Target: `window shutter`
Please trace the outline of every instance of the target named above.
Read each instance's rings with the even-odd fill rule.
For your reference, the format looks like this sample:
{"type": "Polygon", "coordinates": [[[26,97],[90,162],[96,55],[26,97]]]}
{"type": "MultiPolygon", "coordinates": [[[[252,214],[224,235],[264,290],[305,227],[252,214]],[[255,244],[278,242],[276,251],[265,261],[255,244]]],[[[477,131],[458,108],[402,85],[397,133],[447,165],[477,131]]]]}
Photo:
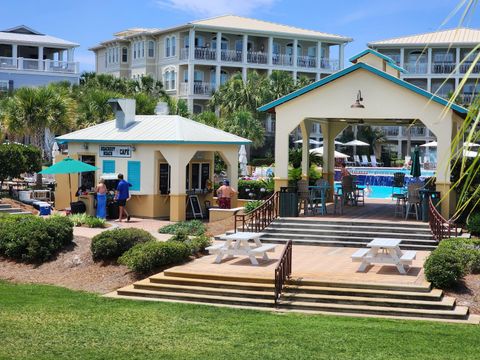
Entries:
{"type": "Polygon", "coordinates": [[[108,174],[115,173],[115,160],[103,160],[103,172],[104,174],[108,174]]]}
{"type": "Polygon", "coordinates": [[[127,174],[128,182],[133,185],[132,186],[129,190],[136,191],[140,191],[140,187],[141,171],[140,161],[128,161],[128,165],[127,174]]]}

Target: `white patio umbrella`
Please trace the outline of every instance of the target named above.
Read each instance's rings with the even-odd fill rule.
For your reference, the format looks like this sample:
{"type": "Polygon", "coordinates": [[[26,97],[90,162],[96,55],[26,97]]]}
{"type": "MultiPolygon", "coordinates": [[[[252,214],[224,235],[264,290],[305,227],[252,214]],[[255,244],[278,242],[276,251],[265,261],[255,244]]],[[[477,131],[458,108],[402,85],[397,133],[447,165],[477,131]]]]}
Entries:
{"type": "Polygon", "coordinates": [[[476,158],[478,156],[478,152],[466,150],[463,150],[463,156],[465,157],[472,158],[476,158]]]}
{"type": "Polygon", "coordinates": [[[247,158],[247,154],[246,149],[244,145],[241,145],[239,152],[239,162],[241,174],[242,176],[246,176],[247,174],[247,162],[248,162],[247,158]]]}
{"type": "MultiPolygon", "coordinates": [[[[335,140],[334,143],[336,145],[345,145],[345,144],[339,141],[335,140]]],[[[318,145],[323,145],[323,141],[322,141],[318,143],[320,144],[318,145]]]]}
{"type": "Polygon", "coordinates": [[[465,147],[469,148],[473,147],[471,148],[476,147],[480,147],[480,144],[470,142],[466,142],[462,145],[465,147]]]}
{"type": "MultiPolygon", "coordinates": [[[[310,150],[310,153],[314,153],[320,156],[323,156],[323,147],[318,147],[320,148],[315,148],[310,150]]],[[[337,158],[342,158],[344,159],[349,158],[349,155],[336,151],[334,153],[334,157],[337,158]]]]}
{"type": "Polygon", "coordinates": [[[356,139],[351,141],[350,141],[342,145],[349,146],[371,146],[367,143],[356,139]]]}
{"type": "Polygon", "coordinates": [[[52,146],[52,152],[51,150],[52,160],[52,164],[55,164],[55,157],[59,155],[60,153],[59,148],[57,142],[54,142],[52,146]]]}
{"type": "MultiPolygon", "coordinates": [[[[316,145],[321,145],[322,143],[314,139],[309,139],[309,144],[316,145]]],[[[303,139],[301,139],[294,142],[294,143],[298,144],[302,144],[303,143],[303,139]]]]}
{"type": "Polygon", "coordinates": [[[438,145],[437,141],[433,141],[431,142],[430,142],[420,145],[422,147],[437,147],[438,145]]]}

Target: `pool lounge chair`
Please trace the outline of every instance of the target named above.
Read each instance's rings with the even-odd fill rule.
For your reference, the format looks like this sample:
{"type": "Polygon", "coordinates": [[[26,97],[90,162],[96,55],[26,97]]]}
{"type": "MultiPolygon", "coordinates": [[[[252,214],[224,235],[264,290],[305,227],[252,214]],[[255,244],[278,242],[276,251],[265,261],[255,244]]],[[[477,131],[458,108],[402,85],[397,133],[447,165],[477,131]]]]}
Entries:
{"type": "Polygon", "coordinates": [[[370,157],[371,161],[371,165],[374,167],[383,166],[383,162],[377,162],[376,155],[371,155],[370,157]]]}
{"type": "Polygon", "coordinates": [[[353,155],[355,165],[358,166],[362,165],[361,164],[361,163],[360,159],[358,155],[353,155]]]}
{"type": "Polygon", "coordinates": [[[368,160],[368,159],[367,155],[362,155],[362,159],[361,164],[363,166],[370,166],[371,164],[368,160]]]}
{"type": "Polygon", "coordinates": [[[408,168],[409,167],[410,159],[411,161],[411,156],[405,156],[404,167],[404,168],[408,168]]]}

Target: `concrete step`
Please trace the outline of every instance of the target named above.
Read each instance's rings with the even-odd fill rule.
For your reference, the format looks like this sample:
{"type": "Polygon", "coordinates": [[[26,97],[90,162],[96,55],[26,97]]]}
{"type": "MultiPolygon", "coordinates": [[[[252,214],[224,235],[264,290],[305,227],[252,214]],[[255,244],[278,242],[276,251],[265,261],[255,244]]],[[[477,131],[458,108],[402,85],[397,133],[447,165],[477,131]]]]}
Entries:
{"type": "Polygon", "coordinates": [[[425,301],[427,300],[400,299],[382,298],[358,296],[357,294],[347,295],[313,294],[309,293],[289,292],[290,291],[282,293],[282,301],[295,302],[333,303],[335,304],[358,305],[377,306],[401,308],[432,309],[451,310],[455,308],[455,298],[449,297],[444,297],[439,300],[425,301]]]}
{"type": "Polygon", "coordinates": [[[278,218],[274,220],[274,223],[293,223],[309,225],[316,224],[325,224],[343,226],[364,226],[387,227],[410,228],[425,229],[429,229],[429,224],[427,223],[415,221],[405,221],[399,217],[399,221],[384,220],[386,221],[378,220],[367,221],[365,220],[354,220],[350,219],[342,220],[333,220],[325,218],[319,216],[314,218],[308,218],[296,217],[278,218]]]}
{"type": "Polygon", "coordinates": [[[0,203],[0,209],[11,208],[11,205],[10,204],[6,204],[0,203]]]}
{"type": "Polygon", "coordinates": [[[22,209],[21,208],[17,208],[8,207],[4,208],[0,208],[0,213],[11,213],[22,212],[22,209]]]}
{"type": "Polygon", "coordinates": [[[279,307],[294,310],[302,310],[324,312],[347,313],[363,314],[389,316],[418,318],[427,319],[443,319],[468,320],[469,312],[468,308],[463,306],[456,306],[453,310],[431,309],[423,309],[381,306],[355,305],[348,304],[322,303],[295,301],[282,301],[279,303],[279,307]]]}
{"type": "Polygon", "coordinates": [[[235,276],[219,274],[203,273],[198,273],[188,272],[176,270],[165,270],[163,274],[167,277],[175,277],[195,279],[210,280],[214,280],[232,282],[237,282],[246,283],[244,282],[263,284],[274,284],[274,277],[269,277],[247,276],[249,275],[241,276],[235,276]]]}
{"type": "Polygon", "coordinates": [[[386,234],[382,233],[374,234],[350,233],[346,232],[342,233],[334,233],[328,234],[328,232],[324,233],[306,232],[282,231],[276,231],[266,230],[260,239],[274,237],[286,238],[288,239],[293,238],[298,239],[313,240],[317,239],[320,240],[327,239],[325,240],[352,241],[370,241],[376,238],[382,238],[401,239],[403,244],[413,243],[411,244],[437,245],[437,241],[433,239],[433,237],[428,238],[426,237],[405,236],[405,234],[386,234]]]}
{"type": "MultiPolygon", "coordinates": [[[[351,241],[329,240],[306,240],[298,239],[298,240],[294,237],[292,237],[293,244],[297,245],[314,246],[346,247],[351,247],[360,248],[368,246],[366,245],[373,239],[365,239],[358,241],[351,241]]],[[[400,248],[406,250],[431,251],[435,250],[437,246],[432,245],[400,244],[400,248]]],[[[279,244],[286,243],[288,239],[277,237],[262,237],[261,239],[262,243],[274,243],[279,244]]]]}
{"type": "Polygon", "coordinates": [[[186,293],[195,294],[212,295],[227,296],[240,297],[264,299],[270,299],[272,302],[274,298],[274,290],[272,287],[269,291],[257,290],[249,290],[226,288],[222,288],[206,286],[203,284],[200,286],[185,285],[165,284],[152,282],[147,279],[134,283],[134,288],[154,291],[186,293]]]}
{"type": "Polygon", "coordinates": [[[394,234],[400,234],[411,235],[413,234],[425,237],[432,237],[431,229],[415,229],[391,227],[382,227],[378,228],[373,226],[343,226],[322,224],[316,225],[310,225],[286,223],[271,223],[263,232],[267,230],[290,230],[309,232],[325,232],[334,233],[338,232],[361,233],[367,234],[371,233],[394,234]]]}

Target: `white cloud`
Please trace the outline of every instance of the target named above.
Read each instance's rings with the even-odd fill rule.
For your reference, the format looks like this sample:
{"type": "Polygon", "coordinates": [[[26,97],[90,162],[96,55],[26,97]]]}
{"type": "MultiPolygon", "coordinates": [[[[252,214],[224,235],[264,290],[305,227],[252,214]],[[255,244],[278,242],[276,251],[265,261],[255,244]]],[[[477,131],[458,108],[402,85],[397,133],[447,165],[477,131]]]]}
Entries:
{"type": "Polygon", "coordinates": [[[272,7],[271,6],[279,0],[240,0],[242,1],[234,0],[158,0],[157,2],[161,7],[173,9],[190,13],[201,16],[213,16],[229,14],[242,15],[250,15],[254,14],[254,11],[259,9],[272,7]]]}

